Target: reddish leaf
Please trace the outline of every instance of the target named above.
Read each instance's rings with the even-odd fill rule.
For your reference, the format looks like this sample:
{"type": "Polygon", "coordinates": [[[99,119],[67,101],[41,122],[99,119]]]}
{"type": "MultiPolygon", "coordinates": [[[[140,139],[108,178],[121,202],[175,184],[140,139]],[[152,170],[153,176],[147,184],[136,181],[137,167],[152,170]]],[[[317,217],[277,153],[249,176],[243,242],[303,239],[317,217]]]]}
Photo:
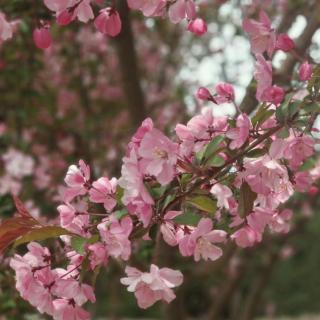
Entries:
{"type": "Polygon", "coordinates": [[[13,195],[13,200],[16,208],[20,216],[33,219],[34,220],[35,220],[28,211],[25,207],[21,201],[17,196],[13,195]]]}
{"type": "Polygon", "coordinates": [[[1,252],[14,242],[16,239],[27,233],[31,230],[37,226],[39,227],[41,225],[34,219],[33,219],[22,217],[15,217],[1,222],[0,227],[0,252],[1,252]]]}
{"type": "Polygon", "coordinates": [[[61,227],[57,226],[45,226],[38,228],[34,228],[30,230],[25,234],[18,238],[15,242],[15,246],[25,243],[31,242],[34,241],[44,240],[50,238],[58,237],[62,235],[73,235],[72,233],[65,229],[61,227]]]}

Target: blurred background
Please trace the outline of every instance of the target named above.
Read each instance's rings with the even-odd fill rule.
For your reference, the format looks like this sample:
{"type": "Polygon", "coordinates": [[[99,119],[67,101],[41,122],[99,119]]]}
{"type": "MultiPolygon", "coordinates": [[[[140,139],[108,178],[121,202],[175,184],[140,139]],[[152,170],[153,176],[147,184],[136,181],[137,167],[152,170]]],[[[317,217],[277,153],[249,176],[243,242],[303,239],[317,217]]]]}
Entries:
{"type": "MultiPolygon", "coordinates": [[[[67,167],[81,158],[90,164],[96,176],[119,176],[122,158],[131,135],[146,117],[151,117],[159,128],[172,136],[176,123],[185,121],[205,107],[195,99],[194,93],[199,86],[207,86],[211,89],[220,81],[232,83],[236,90],[236,99],[246,113],[251,113],[257,105],[254,96],[254,85],[252,81],[253,61],[250,52],[250,44],[241,27],[243,17],[253,14],[262,7],[267,11],[279,32],[286,32],[297,41],[296,58],[283,53],[275,55],[276,82],[281,83],[297,77],[297,63],[300,57],[320,63],[320,15],[319,0],[239,1],[204,0],[199,2],[201,15],[208,23],[208,33],[200,38],[186,32],[184,24],[175,25],[164,19],[145,18],[137,11],[128,14],[126,7],[121,11],[124,21],[123,33],[115,39],[107,38],[95,30],[92,24],[73,23],[66,27],[52,26],[54,41],[52,47],[42,52],[34,46],[31,35],[38,19],[53,19],[41,0],[36,6],[33,0],[0,0],[0,9],[11,20],[19,20],[17,30],[12,40],[0,44],[0,220],[11,216],[14,211],[10,193],[18,194],[32,213],[45,219],[55,219],[60,198],[60,190],[67,167]]],[[[139,310],[134,299],[118,281],[122,272],[112,260],[97,280],[97,303],[90,307],[94,319],[219,319],[245,320],[256,319],[286,319],[292,317],[299,319],[320,319],[320,235],[319,198],[316,193],[299,195],[291,200],[289,206],[295,210],[295,217],[290,233],[278,236],[267,235],[259,246],[249,250],[240,250],[231,245],[225,248],[223,258],[215,262],[194,263],[192,259],[181,258],[176,250],[162,243],[160,264],[177,267],[185,274],[185,282],[177,291],[177,299],[170,305],[157,304],[148,310],[139,310]]],[[[8,268],[6,256],[0,256],[0,319],[35,319],[33,309],[19,298],[13,286],[13,273],[8,268]]],[[[136,258],[142,264],[150,260],[152,246],[147,244],[136,258]]],[[[234,114],[233,106],[226,104],[214,109],[215,114],[234,114]]]]}

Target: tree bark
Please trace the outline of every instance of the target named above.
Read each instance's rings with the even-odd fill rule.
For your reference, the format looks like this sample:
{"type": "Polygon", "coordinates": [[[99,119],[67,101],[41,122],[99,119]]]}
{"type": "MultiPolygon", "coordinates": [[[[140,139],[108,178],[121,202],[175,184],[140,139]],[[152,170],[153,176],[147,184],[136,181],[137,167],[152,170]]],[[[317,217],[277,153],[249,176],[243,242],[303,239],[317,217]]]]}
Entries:
{"type": "Polygon", "coordinates": [[[121,17],[122,25],[121,33],[117,36],[115,40],[119,63],[119,67],[121,72],[123,85],[123,89],[128,106],[127,105],[132,123],[134,127],[139,126],[142,121],[146,118],[146,109],[144,97],[141,85],[141,79],[138,66],[138,61],[134,43],[134,38],[131,25],[130,11],[126,0],[117,0],[117,8],[121,17]]]}

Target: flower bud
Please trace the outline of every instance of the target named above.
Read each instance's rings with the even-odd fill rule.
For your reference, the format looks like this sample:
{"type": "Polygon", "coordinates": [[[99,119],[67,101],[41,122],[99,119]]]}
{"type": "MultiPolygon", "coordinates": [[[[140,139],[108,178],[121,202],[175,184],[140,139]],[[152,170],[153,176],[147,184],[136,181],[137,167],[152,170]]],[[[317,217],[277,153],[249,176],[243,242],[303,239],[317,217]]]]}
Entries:
{"type": "Polygon", "coordinates": [[[207,26],[204,20],[200,18],[197,18],[197,19],[190,21],[188,25],[187,30],[199,36],[200,36],[206,33],[207,31],[207,26]]]}
{"type": "Polygon", "coordinates": [[[276,41],[276,49],[281,50],[285,52],[289,52],[291,50],[295,47],[295,44],[293,40],[286,34],[282,33],[283,34],[279,34],[276,41]]]}
{"type": "Polygon", "coordinates": [[[310,80],[313,70],[313,66],[306,61],[300,66],[299,71],[299,79],[302,81],[306,81],[310,80]]]}
{"type": "Polygon", "coordinates": [[[208,89],[204,87],[200,87],[198,90],[196,95],[198,99],[208,101],[212,101],[213,99],[212,95],[211,94],[208,89]]]}
{"type": "Polygon", "coordinates": [[[99,14],[94,23],[97,29],[102,33],[110,36],[113,37],[117,36],[120,33],[121,29],[121,20],[118,12],[114,9],[110,7],[107,8],[103,9],[102,9],[99,14]]]}
{"type": "Polygon", "coordinates": [[[46,49],[50,47],[52,43],[52,38],[48,28],[46,27],[39,27],[41,28],[36,28],[33,32],[33,40],[36,46],[40,49],[46,49]]]}

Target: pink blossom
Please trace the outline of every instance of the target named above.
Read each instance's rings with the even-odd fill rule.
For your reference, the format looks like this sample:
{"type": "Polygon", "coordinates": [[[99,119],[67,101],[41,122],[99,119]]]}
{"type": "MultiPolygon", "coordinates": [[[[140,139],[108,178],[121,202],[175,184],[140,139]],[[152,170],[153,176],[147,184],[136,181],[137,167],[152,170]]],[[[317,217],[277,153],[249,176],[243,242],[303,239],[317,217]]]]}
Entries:
{"type": "Polygon", "coordinates": [[[20,151],[13,148],[11,148],[5,152],[1,157],[4,163],[4,168],[7,174],[8,173],[12,177],[20,179],[31,175],[33,172],[35,165],[34,161],[32,157],[21,152],[20,151]]]}
{"type": "Polygon", "coordinates": [[[127,204],[127,208],[130,214],[135,215],[136,215],[141,222],[142,222],[144,227],[146,228],[150,224],[153,212],[152,206],[139,197],[136,198],[131,200],[131,202],[127,204]]]}
{"type": "Polygon", "coordinates": [[[231,239],[235,240],[236,244],[240,247],[244,248],[249,247],[251,247],[256,243],[261,241],[261,235],[254,230],[250,227],[248,226],[244,226],[246,227],[241,228],[231,235],[231,239]]]}
{"type": "Polygon", "coordinates": [[[246,180],[252,190],[258,194],[257,203],[264,207],[269,207],[272,209],[276,208],[281,203],[285,203],[293,193],[293,186],[289,179],[288,172],[285,166],[281,165],[278,161],[272,159],[266,155],[257,159],[245,159],[244,164],[245,170],[239,173],[238,178],[246,180]]]}
{"type": "Polygon", "coordinates": [[[74,16],[78,18],[79,21],[86,23],[90,20],[94,18],[94,15],[90,4],[91,0],[84,0],[82,1],[77,3],[74,12],[74,16]]]}
{"type": "Polygon", "coordinates": [[[180,271],[167,268],[163,268],[159,269],[156,265],[152,264],[150,267],[150,272],[142,272],[135,268],[130,267],[126,267],[125,271],[128,277],[121,278],[120,281],[122,284],[128,286],[127,291],[135,293],[139,307],[145,309],[151,306],[156,302],[160,300],[164,300],[165,302],[169,303],[176,297],[172,289],[182,284],[183,276],[180,271]]]}
{"type": "Polygon", "coordinates": [[[164,10],[166,5],[166,1],[164,0],[127,0],[128,2],[128,6],[133,9],[138,9],[142,11],[144,15],[148,17],[151,16],[156,16],[161,15],[162,11],[164,10]]]}
{"type": "Polygon", "coordinates": [[[138,157],[135,150],[131,150],[129,155],[123,159],[123,163],[121,171],[121,177],[117,183],[124,189],[124,195],[122,199],[123,203],[126,205],[138,198],[148,204],[153,204],[154,202],[152,198],[149,194],[143,182],[143,175],[141,171],[141,166],[138,160],[138,157]]]}
{"type": "Polygon", "coordinates": [[[146,133],[152,130],[154,126],[151,118],[148,118],[144,120],[141,125],[137,130],[131,139],[130,144],[129,142],[128,149],[130,153],[131,149],[137,150],[139,147],[142,140],[146,133]]]}
{"type": "Polygon", "coordinates": [[[60,278],[55,281],[55,285],[52,290],[55,295],[67,299],[73,299],[76,304],[80,306],[87,302],[89,299],[92,303],[96,301],[93,289],[92,287],[86,284],[82,283],[82,284],[70,276],[66,279],[64,278],[60,278]]]}
{"type": "Polygon", "coordinates": [[[54,320],[88,320],[91,318],[89,313],[82,308],[75,304],[73,300],[59,299],[57,299],[53,301],[54,311],[54,320]]]}
{"type": "Polygon", "coordinates": [[[196,18],[196,13],[195,4],[193,0],[177,0],[177,1],[170,5],[168,13],[170,19],[172,23],[177,23],[186,18],[190,20],[195,20],[196,18]]]}
{"type": "Polygon", "coordinates": [[[113,177],[110,181],[107,177],[104,177],[100,178],[96,181],[92,183],[92,187],[89,191],[90,199],[90,201],[97,203],[103,203],[105,209],[110,212],[115,207],[117,202],[115,196],[117,185],[117,179],[113,177]]]}
{"type": "Polygon", "coordinates": [[[264,101],[269,102],[275,105],[279,105],[283,100],[285,95],[285,93],[284,89],[278,86],[274,85],[273,86],[266,88],[263,93],[261,97],[261,101],[264,101]]]}
{"type": "Polygon", "coordinates": [[[161,224],[160,228],[164,241],[171,246],[175,246],[178,245],[180,239],[183,233],[182,229],[176,226],[174,222],[172,220],[176,217],[182,214],[182,211],[168,211],[164,216],[164,222],[161,224]]]}
{"type": "Polygon", "coordinates": [[[88,236],[87,229],[88,224],[89,226],[89,214],[87,213],[87,209],[85,205],[80,206],[80,205],[76,208],[70,204],[64,204],[66,205],[62,205],[58,206],[57,210],[59,211],[60,215],[60,222],[61,226],[70,231],[84,236],[88,236]]]}
{"type": "Polygon", "coordinates": [[[81,195],[85,195],[88,191],[89,182],[90,178],[90,169],[88,165],[82,160],[80,160],[79,163],[79,168],[75,165],[71,165],[68,169],[66,176],[64,180],[68,187],[66,191],[65,192],[65,199],[66,201],[70,201],[76,196],[81,195]]]}
{"type": "Polygon", "coordinates": [[[229,207],[229,200],[233,195],[233,194],[230,188],[226,186],[219,183],[215,183],[212,187],[210,191],[210,193],[214,195],[217,199],[217,206],[220,208],[226,208],[228,211],[229,207]]]}
{"type": "Polygon", "coordinates": [[[97,266],[102,265],[106,265],[108,261],[108,255],[106,247],[103,243],[99,242],[98,242],[88,246],[88,250],[91,252],[89,257],[91,269],[95,269],[97,266]]]}
{"type": "Polygon", "coordinates": [[[174,143],[169,139],[160,131],[156,129],[152,129],[152,130],[146,133],[141,142],[140,148],[138,149],[138,153],[142,158],[141,163],[142,169],[145,174],[149,174],[156,177],[160,184],[165,185],[169,183],[174,177],[175,173],[175,167],[177,159],[178,145],[174,143]]]}
{"type": "Polygon", "coordinates": [[[297,172],[294,179],[295,181],[295,189],[300,192],[308,192],[312,184],[312,179],[310,174],[309,171],[300,171],[302,172],[297,172]]]}
{"type": "Polygon", "coordinates": [[[279,212],[276,212],[274,213],[271,220],[269,224],[271,230],[278,233],[288,233],[290,229],[289,221],[291,220],[293,214],[292,210],[288,209],[285,209],[278,213],[279,212]]]}
{"type": "Polygon", "coordinates": [[[285,52],[289,52],[291,50],[295,47],[295,44],[293,40],[286,34],[282,33],[277,36],[276,44],[276,48],[277,50],[281,50],[285,52]]]}
{"type": "Polygon", "coordinates": [[[188,30],[189,31],[199,36],[201,36],[207,32],[207,26],[204,20],[200,18],[196,18],[195,20],[191,20],[189,23],[187,28],[188,30]]]}
{"type": "Polygon", "coordinates": [[[227,235],[225,231],[221,230],[212,230],[213,226],[213,221],[209,218],[202,218],[199,222],[197,227],[190,234],[184,235],[186,236],[179,241],[179,250],[183,256],[189,256],[194,255],[195,261],[199,261],[201,257],[205,260],[209,259],[213,261],[221,257],[223,253],[222,249],[221,249],[213,243],[220,243],[225,241],[227,235]]]}
{"type": "Polygon", "coordinates": [[[219,96],[215,97],[216,101],[220,104],[221,103],[230,102],[234,101],[235,98],[234,89],[232,85],[228,83],[221,82],[216,85],[215,90],[219,96]]]}
{"type": "Polygon", "coordinates": [[[299,71],[299,79],[302,81],[306,81],[310,80],[312,75],[313,69],[312,65],[306,61],[300,66],[299,71]]]}
{"type": "Polygon", "coordinates": [[[56,12],[57,20],[63,25],[68,23],[76,18],[80,21],[85,23],[94,18],[94,15],[90,4],[91,0],[84,0],[80,1],[76,0],[44,0],[45,5],[52,11],[56,12]],[[73,16],[70,18],[70,14],[73,16]]]}
{"type": "Polygon", "coordinates": [[[190,119],[186,126],[181,124],[176,126],[176,131],[177,135],[181,141],[179,154],[186,157],[190,157],[193,152],[197,152],[201,150],[206,144],[210,140],[216,136],[227,130],[228,125],[226,117],[214,117],[211,109],[204,109],[203,114],[197,115],[190,119]]]}
{"type": "Polygon", "coordinates": [[[118,219],[113,216],[109,217],[111,218],[105,220],[98,225],[98,229],[105,245],[109,255],[117,258],[122,257],[120,258],[124,260],[128,260],[131,254],[131,244],[129,238],[129,236],[133,228],[132,220],[129,216],[125,217],[119,221],[118,219]]]}
{"type": "Polygon", "coordinates": [[[100,13],[94,22],[97,29],[102,33],[110,36],[113,37],[117,36],[120,33],[121,29],[121,20],[119,14],[114,8],[108,7],[107,8],[100,10],[100,13]]]}
{"type": "Polygon", "coordinates": [[[7,21],[5,16],[0,10],[0,43],[9,39],[12,38],[13,33],[13,29],[12,24],[7,21]]]}
{"type": "Polygon", "coordinates": [[[232,128],[227,131],[226,135],[229,139],[233,140],[232,141],[229,146],[231,150],[240,148],[247,140],[249,136],[249,132],[252,125],[250,120],[247,115],[243,113],[244,114],[240,114],[237,118],[236,124],[236,128],[232,128]]]}
{"type": "Polygon", "coordinates": [[[254,74],[254,78],[256,79],[257,83],[257,88],[256,97],[258,101],[263,101],[263,95],[266,89],[269,89],[272,85],[272,66],[271,61],[266,61],[263,56],[259,54],[259,55],[256,56],[257,60],[255,67],[254,74]]]}
{"type": "Polygon", "coordinates": [[[243,30],[249,34],[252,51],[255,54],[262,54],[263,52],[267,52],[270,58],[275,49],[276,41],[276,35],[274,31],[271,26],[271,23],[268,17],[264,11],[261,11],[259,15],[259,21],[251,19],[245,19],[243,23],[243,30]]]}
{"type": "Polygon", "coordinates": [[[196,95],[199,100],[210,101],[214,100],[213,99],[213,97],[208,89],[204,87],[200,87],[197,91],[196,95]]]}
{"type": "Polygon", "coordinates": [[[34,29],[33,34],[33,39],[36,46],[40,49],[46,49],[50,47],[52,43],[52,38],[49,30],[48,27],[40,27],[42,28],[38,28],[34,29]]]}
{"type": "Polygon", "coordinates": [[[284,157],[290,161],[290,165],[295,168],[296,168],[303,163],[303,161],[314,154],[314,140],[312,137],[308,136],[303,136],[299,137],[294,137],[290,142],[285,150],[284,155],[284,157]]]}
{"type": "Polygon", "coordinates": [[[68,9],[66,9],[62,11],[57,15],[57,24],[63,26],[67,25],[73,21],[74,17],[74,16],[73,12],[68,9]]]}

